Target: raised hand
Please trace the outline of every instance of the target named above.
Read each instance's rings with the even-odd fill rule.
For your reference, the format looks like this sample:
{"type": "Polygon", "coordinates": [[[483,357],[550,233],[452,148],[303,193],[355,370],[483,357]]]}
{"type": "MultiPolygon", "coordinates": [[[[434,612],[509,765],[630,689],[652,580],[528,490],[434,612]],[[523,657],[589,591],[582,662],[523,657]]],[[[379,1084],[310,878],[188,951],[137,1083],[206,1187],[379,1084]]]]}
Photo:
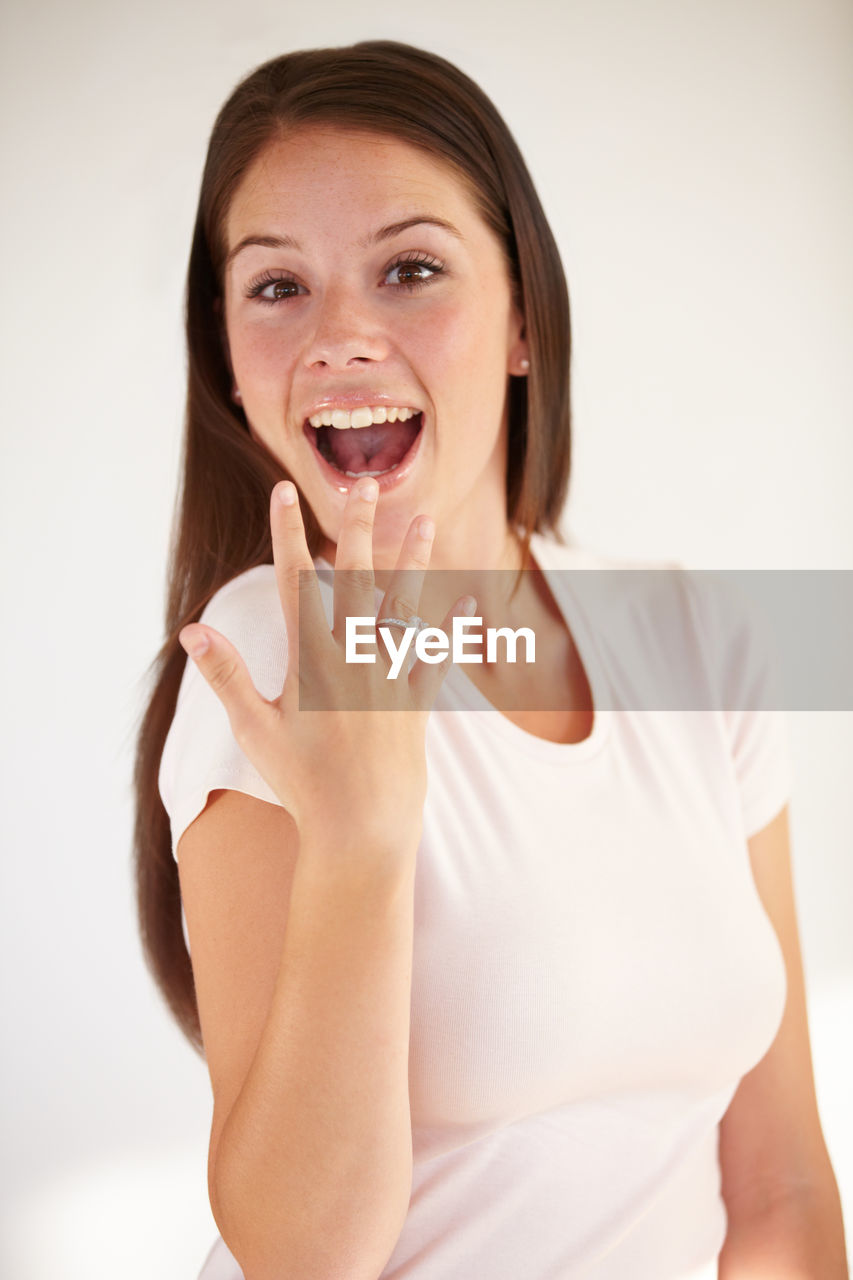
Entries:
{"type": "MultiPolygon", "coordinates": [[[[236,740],[304,834],[319,827],[388,840],[392,832],[405,839],[420,828],[426,788],[425,723],[449,664],[415,663],[411,671],[388,680],[389,661],[378,643],[376,664],[356,664],[345,661],[346,617],[375,615],[372,534],[379,488],[371,477],[352,486],[344,510],[335,563],[334,625],[330,631],[323,606],[318,578],[308,549],[295,486],[284,480],[272,491],[270,515],[275,572],[288,641],[287,671],[281,695],[267,701],[256,690],[243,658],[226,638],[206,624],[189,624],[178,638],[224,706],[236,740]],[[330,710],[304,710],[304,703],[316,702],[330,710]]],[[[434,534],[433,521],[420,515],[410,524],[378,616],[407,620],[417,615],[424,573],[428,567],[434,534]]],[[[456,602],[440,625],[449,633],[454,616],[473,611],[470,596],[456,602]]]]}

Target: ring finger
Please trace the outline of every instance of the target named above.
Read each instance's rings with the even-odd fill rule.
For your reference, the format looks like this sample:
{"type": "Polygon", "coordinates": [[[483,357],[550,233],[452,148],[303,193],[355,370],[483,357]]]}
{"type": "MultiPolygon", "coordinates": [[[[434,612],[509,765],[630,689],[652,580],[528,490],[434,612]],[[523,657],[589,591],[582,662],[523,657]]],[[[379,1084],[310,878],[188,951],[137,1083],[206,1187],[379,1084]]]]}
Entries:
{"type": "Polygon", "coordinates": [[[420,515],[412,522],[406,535],[390,582],[381,604],[377,620],[392,619],[405,623],[418,618],[425,574],[429,563],[435,531],[434,522],[428,516],[420,515]]]}

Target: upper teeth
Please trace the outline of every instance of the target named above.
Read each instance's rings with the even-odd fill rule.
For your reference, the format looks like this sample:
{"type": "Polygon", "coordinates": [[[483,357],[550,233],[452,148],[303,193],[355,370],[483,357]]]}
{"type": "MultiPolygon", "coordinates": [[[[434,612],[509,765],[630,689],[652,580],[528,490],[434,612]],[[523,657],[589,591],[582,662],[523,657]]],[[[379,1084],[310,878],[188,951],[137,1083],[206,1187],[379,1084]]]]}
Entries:
{"type": "Polygon", "coordinates": [[[337,429],[360,428],[387,422],[404,421],[416,415],[420,411],[406,407],[399,407],[380,406],[376,407],[360,407],[351,411],[340,409],[325,409],[309,417],[310,425],[315,428],[322,426],[330,426],[337,429]]]}

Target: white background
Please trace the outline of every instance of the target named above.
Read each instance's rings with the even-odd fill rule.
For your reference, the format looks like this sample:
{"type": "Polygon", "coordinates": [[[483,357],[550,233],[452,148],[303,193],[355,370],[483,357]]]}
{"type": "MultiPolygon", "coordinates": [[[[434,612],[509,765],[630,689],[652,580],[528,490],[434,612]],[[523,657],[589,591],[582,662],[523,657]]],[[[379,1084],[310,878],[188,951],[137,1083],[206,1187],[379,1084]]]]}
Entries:
{"type": "MultiPolygon", "coordinates": [[[[258,62],[288,49],[383,36],[419,43],[456,61],[494,97],[525,152],[567,264],[575,333],[575,462],[568,524],[576,540],[618,555],[673,558],[707,568],[853,568],[851,505],[853,369],[853,8],[843,0],[502,0],[285,4],[282,0],[29,3],[5,3],[2,40],[3,526],[3,1021],[2,1096],[4,1144],[0,1271],[17,1279],[192,1280],[214,1235],[204,1184],[210,1101],[206,1071],[169,1021],[141,961],[132,900],[129,769],[146,668],[161,642],[162,594],[182,418],[182,286],[201,165],[213,115],[238,78],[258,62]]],[[[821,1110],[850,1220],[853,1216],[853,987],[850,714],[791,716],[797,783],[792,809],[796,875],[821,1110]]]]}

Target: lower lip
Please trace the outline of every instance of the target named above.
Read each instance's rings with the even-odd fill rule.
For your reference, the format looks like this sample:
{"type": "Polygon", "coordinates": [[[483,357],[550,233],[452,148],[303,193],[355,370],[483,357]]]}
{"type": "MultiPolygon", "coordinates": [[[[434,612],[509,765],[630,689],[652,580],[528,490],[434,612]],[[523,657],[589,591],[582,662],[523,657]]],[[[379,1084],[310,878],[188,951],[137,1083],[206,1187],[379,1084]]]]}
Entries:
{"type": "MultiPolygon", "coordinates": [[[[374,477],[378,483],[381,494],[393,489],[403,482],[411,471],[417,459],[425,430],[425,421],[422,414],[421,427],[412,445],[397,467],[379,476],[374,477]]],[[[331,466],[316,447],[316,436],[313,428],[307,422],[303,429],[314,457],[325,479],[340,493],[348,493],[362,476],[348,476],[331,466]]]]}

